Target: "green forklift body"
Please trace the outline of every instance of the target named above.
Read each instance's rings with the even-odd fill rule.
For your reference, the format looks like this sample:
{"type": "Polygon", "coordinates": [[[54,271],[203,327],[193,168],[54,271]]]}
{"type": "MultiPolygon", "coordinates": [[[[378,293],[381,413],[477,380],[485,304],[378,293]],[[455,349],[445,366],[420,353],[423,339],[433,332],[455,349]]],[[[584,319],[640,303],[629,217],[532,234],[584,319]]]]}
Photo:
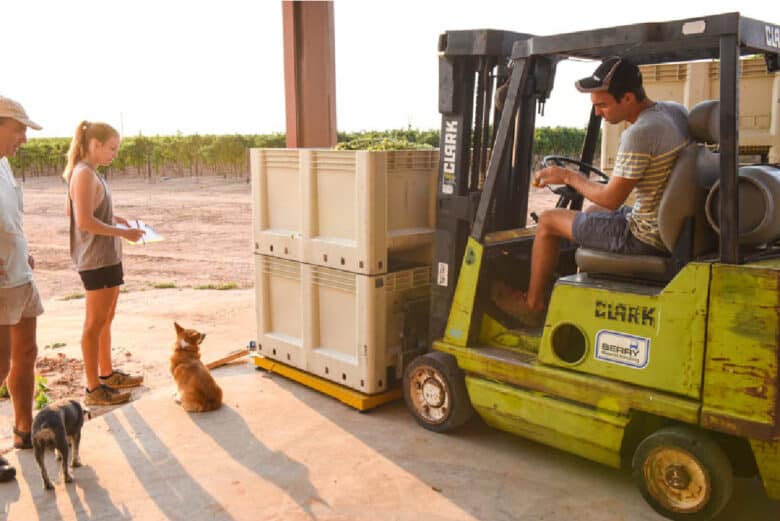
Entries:
{"type": "Polygon", "coordinates": [[[581,273],[560,279],[554,289],[539,352],[539,359],[542,363],[575,369],[581,372],[698,399],[701,393],[708,285],[710,264],[690,263],[667,285],[662,288],[595,280],[581,273]]]}
{"type": "Polygon", "coordinates": [[[433,343],[433,349],[451,354],[465,373],[466,388],[473,408],[489,425],[617,468],[625,461],[626,435],[633,420],[639,417],[695,425],[748,440],[769,497],[780,500],[780,436],[778,432],[778,356],[780,261],[765,261],[737,266],[700,262],[689,263],[664,287],[589,278],[586,274],[567,276],[556,283],[542,334],[508,329],[488,313],[478,312],[478,282],[483,270],[484,246],[469,238],[444,339],[433,343]]]}

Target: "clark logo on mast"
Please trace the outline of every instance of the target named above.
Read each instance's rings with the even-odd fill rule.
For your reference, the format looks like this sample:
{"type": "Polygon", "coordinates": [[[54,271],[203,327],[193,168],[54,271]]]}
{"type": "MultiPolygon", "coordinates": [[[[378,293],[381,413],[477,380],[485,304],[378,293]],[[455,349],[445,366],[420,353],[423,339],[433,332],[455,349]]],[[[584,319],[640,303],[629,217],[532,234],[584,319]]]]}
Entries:
{"type": "Polygon", "coordinates": [[[766,25],[765,27],[766,45],[772,47],[780,49],[780,27],[773,27],[775,26],[766,25]]]}
{"type": "Polygon", "coordinates": [[[455,180],[456,157],[458,130],[459,125],[457,120],[446,120],[444,127],[444,143],[442,157],[443,169],[442,184],[441,191],[445,194],[453,194],[455,190],[456,178],[455,180]]]}

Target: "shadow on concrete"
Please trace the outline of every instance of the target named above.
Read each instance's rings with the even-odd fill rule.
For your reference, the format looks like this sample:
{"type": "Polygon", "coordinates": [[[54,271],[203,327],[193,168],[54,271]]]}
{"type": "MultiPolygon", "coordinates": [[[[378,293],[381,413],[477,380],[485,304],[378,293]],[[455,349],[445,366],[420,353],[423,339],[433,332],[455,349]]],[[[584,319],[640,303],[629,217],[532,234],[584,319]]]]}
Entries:
{"type": "Polygon", "coordinates": [[[23,479],[27,486],[39,520],[61,521],[63,519],[57,504],[56,494],[61,491],[61,482],[62,478],[58,468],[54,473],[49,465],[53,459],[52,454],[47,454],[46,462],[50,477],[55,486],[55,490],[44,490],[40,471],[34,459],[32,450],[16,451],[19,463],[17,467],[17,481],[23,479]]]}
{"type": "MultiPolygon", "coordinates": [[[[8,518],[8,513],[12,505],[18,501],[20,496],[20,487],[18,482],[19,476],[17,475],[17,479],[10,481],[11,482],[0,483],[0,521],[6,521],[8,518]]],[[[20,472],[17,467],[17,473],[20,472]]]]}
{"type": "Polygon", "coordinates": [[[168,519],[202,519],[205,513],[211,519],[223,521],[233,521],[232,516],[224,510],[220,503],[195,481],[172,454],[168,446],[163,443],[135,408],[133,404],[129,404],[116,411],[103,417],[112,432],[117,443],[148,495],[168,519]],[[130,433],[118,420],[116,415],[121,413],[126,417],[134,432],[130,433]]]}
{"type": "MultiPolygon", "coordinates": [[[[436,490],[477,519],[505,520],[528,519],[583,519],[587,510],[587,520],[610,521],[660,521],[664,519],[644,503],[628,471],[614,469],[544,445],[491,428],[478,417],[451,434],[436,434],[418,426],[401,400],[361,414],[338,401],[280,376],[258,371],[258,376],[270,378],[319,414],[336,423],[359,440],[436,490]],[[489,510],[496,514],[485,517],[485,501],[492,503],[489,510]],[[475,463],[473,453],[479,449],[481,460],[475,463]],[[445,452],[440,448],[445,444],[449,449],[445,452]],[[518,458],[505,456],[516,453],[518,458]],[[503,484],[496,490],[496,482],[503,484]]],[[[759,479],[737,479],[731,502],[714,521],[776,521],[780,502],[768,499],[759,479]]]]}
{"type": "Polygon", "coordinates": [[[308,467],[288,457],[285,453],[270,450],[256,438],[242,416],[227,404],[223,404],[220,409],[206,413],[187,413],[190,420],[199,428],[210,437],[238,463],[265,480],[272,483],[289,496],[303,510],[312,518],[317,519],[311,508],[314,503],[329,507],[310,481],[308,467]]]}
{"type": "MultiPolygon", "coordinates": [[[[17,480],[23,479],[27,486],[39,520],[58,521],[63,519],[63,515],[58,509],[57,494],[67,493],[71,502],[76,519],[80,521],[99,519],[123,521],[132,518],[126,510],[122,511],[114,505],[107,490],[100,485],[98,477],[93,468],[84,460],[84,466],[72,469],[73,482],[63,484],[60,463],[54,459],[53,451],[47,452],[45,460],[49,475],[56,488],[52,490],[44,490],[40,471],[34,459],[33,450],[17,451],[19,464],[17,480]],[[76,491],[77,487],[82,490],[83,501],[76,491]]],[[[0,520],[4,520],[4,516],[10,509],[10,504],[19,499],[20,491],[17,481],[0,487],[0,520]]],[[[66,516],[70,519],[70,513],[66,516]]]]}
{"type": "Polygon", "coordinates": [[[66,487],[69,497],[78,521],[86,521],[94,519],[118,520],[119,521],[133,519],[125,506],[122,511],[114,505],[107,490],[99,485],[99,479],[93,468],[85,464],[73,470],[74,482],[66,487]],[[73,485],[81,490],[84,498],[83,502],[73,485]]]}

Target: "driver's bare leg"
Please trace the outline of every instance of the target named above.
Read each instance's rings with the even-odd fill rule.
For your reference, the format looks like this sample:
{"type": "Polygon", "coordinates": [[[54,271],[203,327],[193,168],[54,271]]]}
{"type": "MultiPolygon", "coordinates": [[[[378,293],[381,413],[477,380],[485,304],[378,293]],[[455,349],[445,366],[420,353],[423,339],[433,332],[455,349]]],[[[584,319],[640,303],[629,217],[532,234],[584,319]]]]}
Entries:
{"type": "Polygon", "coordinates": [[[572,228],[574,217],[578,212],[565,209],[553,209],[543,212],[540,216],[532,249],[530,281],[526,301],[528,309],[533,312],[540,312],[544,310],[546,305],[545,298],[558,258],[561,238],[572,239],[572,228]]]}

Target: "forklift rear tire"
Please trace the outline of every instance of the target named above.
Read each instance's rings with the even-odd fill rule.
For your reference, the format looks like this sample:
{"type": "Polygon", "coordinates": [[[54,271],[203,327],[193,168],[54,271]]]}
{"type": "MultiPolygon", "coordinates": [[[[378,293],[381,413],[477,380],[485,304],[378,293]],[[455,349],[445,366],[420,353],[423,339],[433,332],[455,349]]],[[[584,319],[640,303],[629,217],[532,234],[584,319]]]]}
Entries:
{"type": "Polygon", "coordinates": [[[466,390],[464,373],[458,366],[455,357],[449,354],[440,352],[432,352],[418,357],[411,362],[404,373],[403,387],[405,400],[408,408],[418,423],[428,430],[441,433],[448,432],[464,424],[472,417],[474,412],[466,390]]]}
{"type": "Polygon", "coordinates": [[[702,431],[683,426],[670,426],[655,432],[641,442],[634,453],[632,464],[633,476],[642,495],[654,510],[669,519],[692,521],[708,521],[718,514],[728,502],[733,491],[733,472],[730,461],[720,446],[702,431]]]}

